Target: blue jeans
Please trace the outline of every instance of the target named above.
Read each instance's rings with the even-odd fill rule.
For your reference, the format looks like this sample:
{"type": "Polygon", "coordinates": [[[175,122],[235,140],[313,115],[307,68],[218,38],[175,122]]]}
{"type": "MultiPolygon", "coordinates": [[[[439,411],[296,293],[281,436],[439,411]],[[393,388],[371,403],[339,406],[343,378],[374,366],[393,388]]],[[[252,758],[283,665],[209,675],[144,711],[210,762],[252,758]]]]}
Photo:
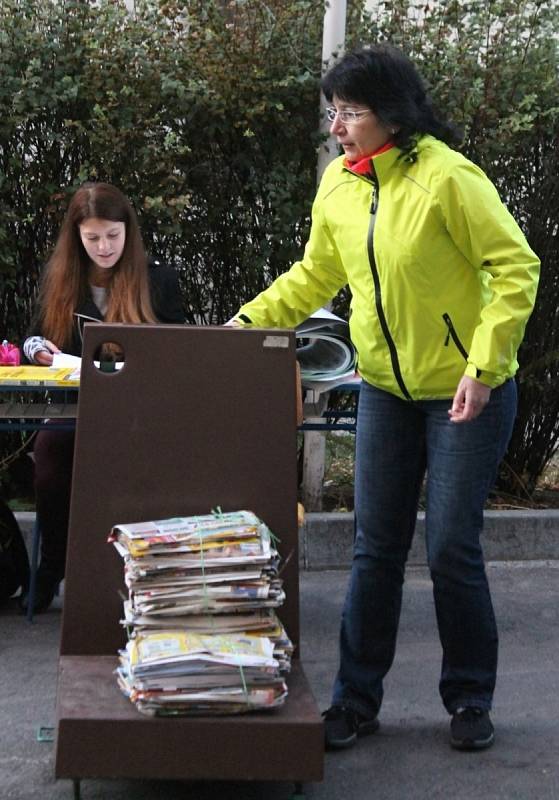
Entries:
{"type": "Polygon", "coordinates": [[[370,717],[379,711],[383,696],[383,679],[392,665],[400,613],[405,566],[414,531],[420,490],[427,469],[426,500],[426,546],[443,657],[439,691],[448,713],[467,705],[490,710],[496,679],[498,635],[480,543],[484,504],[511,435],[516,409],[516,386],[512,379],[491,392],[489,403],[475,420],[459,424],[449,422],[448,415],[452,400],[407,401],[363,383],[360,395],[356,445],[355,492],[355,543],[351,576],[342,618],[340,638],[340,668],[334,686],[333,703],[342,703],[370,717]]]}

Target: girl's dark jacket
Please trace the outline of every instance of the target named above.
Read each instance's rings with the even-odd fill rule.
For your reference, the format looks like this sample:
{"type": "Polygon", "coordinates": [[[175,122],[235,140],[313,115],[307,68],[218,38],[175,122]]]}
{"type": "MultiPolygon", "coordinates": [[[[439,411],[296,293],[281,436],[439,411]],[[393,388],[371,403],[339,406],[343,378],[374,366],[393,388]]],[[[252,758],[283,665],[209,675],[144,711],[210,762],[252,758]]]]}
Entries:
{"type": "MultiPolygon", "coordinates": [[[[151,260],[148,267],[151,300],[154,312],[158,322],[168,324],[183,324],[185,320],[183,304],[176,271],[172,268],[162,265],[158,262],[151,260]]],[[[64,346],[64,352],[81,357],[83,340],[83,327],[87,321],[103,321],[103,315],[94,302],[90,294],[75,311],[75,323],[73,328],[71,341],[64,346]]],[[[39,336],[44,335],[41,329],[41,308],[37,306],[28,336],[39,336]]],[[[59,347],[61,343],[55,342],[59,347]]]]}

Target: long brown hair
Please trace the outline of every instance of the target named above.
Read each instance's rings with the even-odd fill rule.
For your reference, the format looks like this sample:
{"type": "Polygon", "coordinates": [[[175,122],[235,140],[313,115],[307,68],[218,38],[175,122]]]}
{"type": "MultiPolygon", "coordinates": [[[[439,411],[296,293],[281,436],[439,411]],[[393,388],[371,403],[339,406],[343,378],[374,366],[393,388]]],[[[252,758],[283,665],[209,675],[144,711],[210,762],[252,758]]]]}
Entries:
{"type": "Polygon", "coordinates": [[[150,298],[147,258],[142,240],[136,215],[128,199],[115,187],[106,183],[86,183],[78,189],[72,198],[61,228],[53,253],[47,264],[40,291],[41,329],[44,336],[63,348],[71,342],[75,311],[87,296],[89,291],[88,278],[89,259],[81,241],[79,227],[85,221],[92,218],[124,223],[126,232],[123,252],[112,272],[112,279],[108,289],[108,304],[105,322],[154,323],[156,319],[150,298]]]}

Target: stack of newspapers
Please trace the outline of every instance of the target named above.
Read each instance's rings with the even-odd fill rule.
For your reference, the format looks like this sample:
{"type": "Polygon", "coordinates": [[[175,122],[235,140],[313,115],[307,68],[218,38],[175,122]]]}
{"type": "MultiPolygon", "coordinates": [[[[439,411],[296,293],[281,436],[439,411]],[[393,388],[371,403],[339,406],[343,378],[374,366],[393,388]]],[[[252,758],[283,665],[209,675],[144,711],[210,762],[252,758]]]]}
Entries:
{"type": "Polygon", "coordinates": [[[128,629],[130,638],[120,657],[117,675],[120,688],[143,713],[164,715],[191,714],[225,714],[275,708],[285,701],[288,690],[283,676],[290,670],[293,647],[275,611],[286,599],[278,572],[279,558],[270,529],[250,511],[218,512],[208,515],[117,525],[112,529],[109,539],[124,559],[125,579],[129,594],[125,601],[123,623],[128,629]]]}

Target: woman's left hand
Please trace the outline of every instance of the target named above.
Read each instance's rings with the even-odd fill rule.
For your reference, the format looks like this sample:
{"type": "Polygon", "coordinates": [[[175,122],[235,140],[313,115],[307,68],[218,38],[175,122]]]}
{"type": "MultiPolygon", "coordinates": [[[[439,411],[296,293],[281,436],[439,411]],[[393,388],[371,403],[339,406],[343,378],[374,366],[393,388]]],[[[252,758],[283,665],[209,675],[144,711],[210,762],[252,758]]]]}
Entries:
{"type": "Polygon", "coordinates": [[[468,376],[463,376],[459,383],[457,390],[454,396],[451,408],[448,413],[451,422],[458,423],[466,422],[475,418],[482,412],[490,397],[491,392],[491,388],[477,380],[468,376]]]}

